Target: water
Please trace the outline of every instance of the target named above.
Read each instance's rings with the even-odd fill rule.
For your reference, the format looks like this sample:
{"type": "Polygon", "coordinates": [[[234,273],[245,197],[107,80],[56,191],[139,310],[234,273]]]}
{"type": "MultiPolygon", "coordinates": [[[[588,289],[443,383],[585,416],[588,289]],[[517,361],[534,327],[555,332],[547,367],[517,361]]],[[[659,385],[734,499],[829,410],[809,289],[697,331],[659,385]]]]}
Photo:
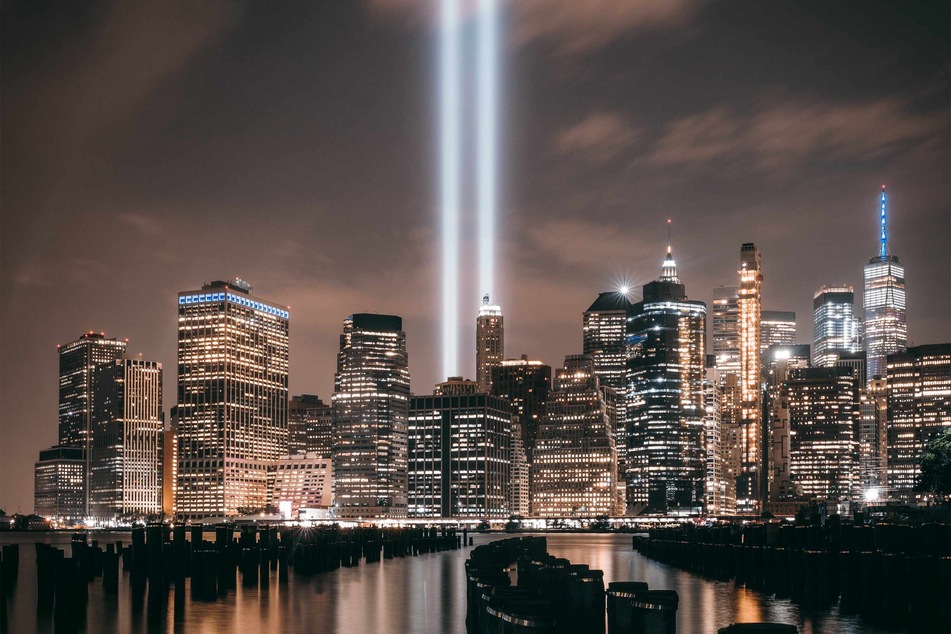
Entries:
{"type": "MultiPolygon", "coordinates": [[[[464,565],[468,549],[362,564],[304,578],[290,574],[287,583],[279,583],[276,572],[271,572],[269,589],[242,588],[240,578],[236,589],[214,602],[191,601],[188,585],[177,594],[173,585],[166,597],[151,601],[147,591],[133,597],[127,573],[121,573],[119,595],[103,595],[101,578],[89,584],[89,603],[85,623],[78,624],[79,631],[127,634],[142,632],[204,634],[224,632],[232,634],[318,632],[349,634],[378,633],[464,633],[466,604],[464,565]]],[[[715,633],[718,628],[737,621],[774,621],[798,624],[804,634],[831,632],[847,634],[890,632],[862,621],[860,617],[840,615],[837,610],[808,613],[789,600],[781,600],[725,582],[712,581],[647,559],[632,550],[630,535],[592,534],[548,534],[548,552],[604,571],[605,584],[615,580],[646,580],[653,589],[673,589],[679,593],[678,633],[715,633]]],[[[0,543],[21,543],[19,578],[0,632],[54,632],[51,616],[37,615],[35,554],[32,545],[36,541],[52,543],[68,551],[69,534],[0,533],[0,543]]],[[[475,545],[506,537],[501,534],[474,535],[475,545]]],[[[115,534],[89,534],[103,544],[121,538],[115,534]]]]}

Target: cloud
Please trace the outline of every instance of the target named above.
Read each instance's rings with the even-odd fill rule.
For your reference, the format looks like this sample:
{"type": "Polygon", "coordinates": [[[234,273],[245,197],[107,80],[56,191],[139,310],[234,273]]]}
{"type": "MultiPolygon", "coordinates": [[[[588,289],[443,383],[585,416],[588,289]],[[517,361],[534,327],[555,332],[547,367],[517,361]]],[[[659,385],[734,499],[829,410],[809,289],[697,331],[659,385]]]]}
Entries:
{"type": "Polygon", "coordinates": [[[689,0],[591,0],[575,1],[553,0],[518,0],[513,2],[515,40],[520,43],[543,41],[552,43],[561,54],[578,54],[591,52],[604,47],[615,40],[635,32],[661,28],[668,29],[684,25],[696,14],[703,2],[689,0]]]}
{"type": "Polygon", "coordinates": [[[147,235],[158,235],[160,232],[159,224],[155,218],[146,214],[130,212],[119,212],[116,217],[119,222],[147,235]]]}
{"type": "MultiPolygon", "coordinates": [[[[688,23],[704,3],[698,0],[500,0],[500,4],[510,4],[511,31],[514,42],[523,45],[541,41],[552,45],[558,54],[575,55],[593,52],[627,35],[640,31],[674,28],[688,23]]],[[[372,13],[381,19],[414,26],[426,23],[434,26],[438,19],[438,4],[429,0],[369,0],[368,5],[372,13]]],[[[477,11],[478,0],[462,0],[462,16],[471,16],[477,11]]]]}
{"type": "Polygon", "coordinates": [[[559,220],[555,219],[540,223],[526,223],[523,230],[528,242],[546,256],[553,257],[564,264],[573,265],[603,267],[606,263],[633,259],[633,254],[637,253],[640,242],[635,236],[626,234],[614,227],[602,222],[570,219],[559,220]]]}
{"type": "Polygon", "coordinates": [[[748,163],[754,169],[767,170],[786,169],[810,160],[845,161],[863,161],[874,160],[894,152],[936,142],[943,127],[945,114],[914,112],[909,104],[893,97],[874,101],[825,103],[812,99],[764,100],[747,113],[722,105],[672,121],[665,126],[650,155],[651,163],[667,166],[687,166],[728,161],[748,163]]]}
{"type": "Polygon", "coordinates": [[[613,159],[619,154],[631,147],[639,135],[639,131],[632,126],[624,116],[617,112],[599,111],[588,115],[578,123],[564,129],[556,135],[554,144],[556,151],[562,154],[576,154],[596,163],[604,163],[613,159]]]}

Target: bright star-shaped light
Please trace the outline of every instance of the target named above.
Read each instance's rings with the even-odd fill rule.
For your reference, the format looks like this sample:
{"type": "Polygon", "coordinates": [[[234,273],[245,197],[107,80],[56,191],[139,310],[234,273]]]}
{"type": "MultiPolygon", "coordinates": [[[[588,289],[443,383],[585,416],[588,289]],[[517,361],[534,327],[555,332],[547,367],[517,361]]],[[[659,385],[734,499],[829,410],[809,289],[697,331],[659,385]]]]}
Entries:
{"type": "Polygon", "coordinates": [[[623,295],[627,296],[629,294],[630,290],[628,286],[624,285],[619,288],[619,292],[623,295]]]}

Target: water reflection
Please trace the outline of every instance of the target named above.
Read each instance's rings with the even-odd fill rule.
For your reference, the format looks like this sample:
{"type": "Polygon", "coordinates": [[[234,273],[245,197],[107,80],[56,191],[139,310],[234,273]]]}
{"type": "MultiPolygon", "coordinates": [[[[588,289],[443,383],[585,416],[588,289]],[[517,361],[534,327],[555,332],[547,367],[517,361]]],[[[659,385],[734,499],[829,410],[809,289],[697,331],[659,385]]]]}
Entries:
{"type": "MultiPolygon", "coordinates": [[[[162,633],[215,634],[219,632],[285,634],[316,631],[345,634],[385,632],[440,633],[464,632],[465,606],[464,550],[379,561],[307,577],[290,575],[282,581],[277,571],[267,570],[267,587],[244,586],[239,575],[233,588],[213,602],[192,600],[188,581],[184,586],[132,583],[128,573],[122,573],[118,595],[103,594],[101,578],[89,583],[89,602],[85,621],[72,623],[78,631],[128,634],[141,632],[162,633]]],[[[779,600],[728,582],[711,581],[649,560],[633,551],[629,535],[548,535],[549,552],[604,571],[606,584],[615,580],[644,580],[654,589],[674,589],[679,593],[678,628],[680,632],[715,633],[717,628],[736,621],[769,620],[799,624],[803,633],[838,632],[849,634],[887,632],[862,622],[859,617],[840,615],[837,610],[808,614],[788,600],[779,600]]],[[[69,535],[3,534],[0,541],[21,543],[19,581],[8,601],[6,620],[0,622],[0,632],[53,632],[55,624],[51,611],[38,607],[33,543],[36,539],[68,548],[69,535]]],[[[503,535],[476,535],[476,544],[507,537],[503,535]]],[[[101,541],[114,541],[112,534],[101,541]]]]}

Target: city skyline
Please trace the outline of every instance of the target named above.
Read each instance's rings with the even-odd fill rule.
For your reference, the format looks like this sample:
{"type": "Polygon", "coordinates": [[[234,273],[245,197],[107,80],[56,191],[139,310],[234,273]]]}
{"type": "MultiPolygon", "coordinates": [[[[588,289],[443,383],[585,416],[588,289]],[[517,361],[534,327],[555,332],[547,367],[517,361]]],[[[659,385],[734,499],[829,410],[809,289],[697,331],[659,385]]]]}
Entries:
{"type": "MultiPolygon", "coordinates": [[[[68,96],[75,87],[63,80],[70,53],[85,50],[106,19],[133,24],[132,8],[93,17],[35,78],[30,72],[47,40],[25,43],[56,16],[12,16],[21,33],[5,32],[3,118],[7,156],[22,152],[23,165],[4,163],[3,328],[3,371],[0,505],[9,513],[32,506],[32,463],[38,449],[55,444],[56,432],[55,346],[90,330],[130,341],[129,352],[175,367],[174,296],[203,281],[238,275],[253,280],[267,297],[293,306],[290,393],[331,394],[334,349],[341,319],[365,309],[404,317],[415,393],[439,381],[437,249],[431,159],[429,48],[428,27],[374,4],[326,16],[329,21],[354,20],[381,37],[365,53],[344,58],[345,71],[318,66],[326,81],[347,93],[385,145],[376,164],[360,142],[346,149],[320,121],[351,125],[340,99],[290,101],[287,123],[272,123],[258,95],[211,126],[221,104],[198,86],[215,69],[257,77],[256,53],[228,39],[236,28],[256,29],[266,43],[278,31],[279,19],[255,25],[251,15],[220,14],[173,40],[162,61],[126,92],[71,110],[29,109],[46,80],[68,96]],[[355,194],[330,182],[372,172],[387,195],[355,194]],[[260,150],[243,140],[229,153],[228,131],[238,127],[274,134],[260,150]],[[44,157],[77,155],[49,192],[44,157]],[[393,56],[395,46],[411,59],[386,63],[363,85],[347,77],[393,56]],[[288,187],[303,174],[287,166],[303,156],[309,178],[336,160],[315,185],[288,187]],[[50,138],[41,128],[60,129],[78,113],[86,125],[79,133],[50,138]],[[155,139],[147,158],[118,137],[155,139]],[[360,263],[349,278],[338,275],[352,263],[351,250],[360,263]],[[286,135],[304,130],[309,132],[300,144],[286,135]],[[202,129],[194,148],[181,141],[202,129]],[[360,231],[365,222],[377,224],[378,232],[360,231]],[[400,146],[414,159],[401,164],[400,146]],[[370,104],[385,101],[392,114],[370,104]]],[[[722,92],[744,87],[735,78],[719,88],[700,82],[691,105],[676,104],[682,88],[658,79],[653,87],[671,108],[621,105],[629,95],[610,89],[614,63],[585,80],[576,67],[596,57],[603,63],[612,47],[679,55],[728,34],[731,13],[679,8],[635,29],[644,37],[631,43],[603,24],[592,25],[588,39],[525,8],[511,17],[506,129],[527,146],[514,152],[501,221],[497,302],[505,308],[509,359],[524,353],[554,366],[581,349],[580,315],[599,291],[610,290],[624,277],[634,289],[654,278],[665,218],[673,216],[680,272],[693,297],[710,305],[714,285],[735,283],[735,251],[741,242],[754,241],[763,254],[763,309],[796,311],[799,343],[810,342],[811,293],[822,285],[862,286],[862,267],[876,251],[877,187],[886,182],[890,201],[890,244],[908,271],[908,345],[946,341],[949,304],[947,173],[947,118],[935,100],[935,75],[947,85],[946,51],[915,17],[876,7],[844,29],[860,43],[877,36],[876,50],[836,61],[810,78],[775,59],[764,65],[783,78],[768,92],[739,94],[734,105],[722,92]],[[822,129],[832,119],[849,132],[829,145],[819,137],[769,148],[757,135],[780,115],[804,116],[822,129]],[[715,135],[708,144],[682,143],[692,123],[715,135]],[[767,178],[768,187],[741,183],[748,162],[767,178]],[[591,101],[568,98],[579,86],[596,89],[591,101]],[[723,145],[723,129],[736,131],[739,146],[723,145]],[[851,78],[844,89],[832,86],[844,74],[851,78]],[[564,101],[543,113],[541,103],[564,101]],[[713,232],[701,218],[716,218],[713,232]]],[[[77,81],[103,88],[102,62],[79,63],[77,81]]],[[[481,292],[464,288],[461,330],[468,333],[481,292]]],[[[816,67],[831,60],[843,45],[820,33],[816,67]]],[[[807,21],[801,8],[790,8],[792,39],[807,21]]],[[[331,38],[320,51],[325,57],[352,44],[331,38]]],[[[846,9],[830,8],[824,17],[839,29],[846,9]]],[[[729,64],[735,54],[725,50],[708,63],[729,64]]],[[[175,372],[165,373],[165,394],[173,394],[175,372]]],[[[303,34],[291,31],[284,46],[300,45],[303,34]]],[[[463,262],[473,263],[472,244],[463,244],[463,262]]],[[[474,367],[474,351],[468,351],[459,366],[474,367]]],[[[700,74],[705,66],[694,61],[685,72],[700,74]]],[[[114,48],[139,50],[121,37],[114,48]]],[[[756,16],[744,15],[740,25],[755,26],[756,16]]]]}

